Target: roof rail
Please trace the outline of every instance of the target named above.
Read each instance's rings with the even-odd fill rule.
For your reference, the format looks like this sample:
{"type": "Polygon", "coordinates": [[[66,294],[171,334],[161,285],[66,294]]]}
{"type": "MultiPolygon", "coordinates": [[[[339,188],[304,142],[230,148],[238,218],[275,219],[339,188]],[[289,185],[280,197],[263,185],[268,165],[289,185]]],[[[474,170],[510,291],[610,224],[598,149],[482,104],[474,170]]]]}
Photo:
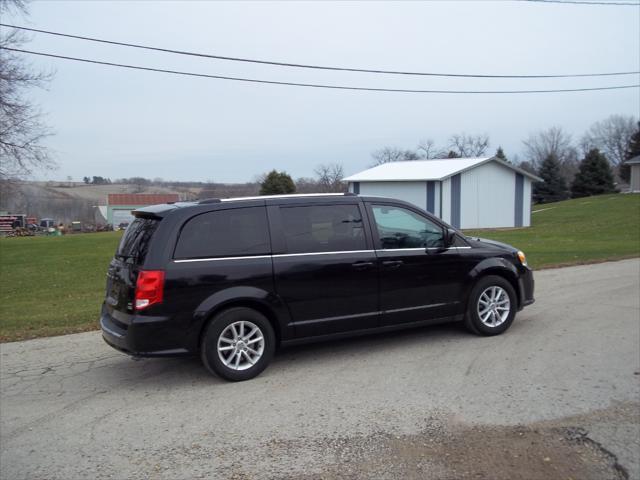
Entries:
{"type": "Polygon", "coordinates": [[[221,203],[221,199],[217,198],[208,198],[206,199],[198,200],[197,204],[206,204],[221,203]]]}
{"type": "Polygon", "coordinates": [[[253,196],[241,197],[237,197],[225,198],[221,199],[222,202],[242,200],[257,200],[279,198],[294,198],[317,197],[330,197],[350,195],[356,195],[349,192],[342,193],[319,193],[297,194],[288,194],[266,195],[253,196]]]}

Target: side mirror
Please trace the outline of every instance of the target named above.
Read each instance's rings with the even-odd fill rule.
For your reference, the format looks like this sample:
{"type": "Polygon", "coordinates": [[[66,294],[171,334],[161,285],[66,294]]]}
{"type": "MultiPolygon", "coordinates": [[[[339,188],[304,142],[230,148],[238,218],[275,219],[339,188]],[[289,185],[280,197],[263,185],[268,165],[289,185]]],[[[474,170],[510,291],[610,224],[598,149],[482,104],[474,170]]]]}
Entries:
{"type": "Polygon", "coordinates": [[[451,228],[447,228],[445,232],[444,241],[445,245],[445,249],[450,247],[454,244],[456,235],[456,231],[455,230],[451,228]]]}

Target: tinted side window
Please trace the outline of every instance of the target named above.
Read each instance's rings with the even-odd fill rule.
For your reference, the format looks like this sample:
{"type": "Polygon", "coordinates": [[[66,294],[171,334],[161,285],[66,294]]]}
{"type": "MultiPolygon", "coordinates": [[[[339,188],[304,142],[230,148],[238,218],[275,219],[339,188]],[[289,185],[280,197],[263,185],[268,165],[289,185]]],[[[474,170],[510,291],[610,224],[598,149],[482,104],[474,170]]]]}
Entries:
{"type": "Polygon", "coordinates": [[[265,207],[249,207],[215,211],[199,215],[189,220],[184,226],[180,234],[176,248],[174,257],[178,259],[257,255],[270,253],[270,246],[266,212],[265,207]]]}
{"type": "Polygon", "coordinates": [[[305,253],[362,250],[366,249],[366,244],[361,213],[357,205],[318,205],[314,206],[284,207],[280,209],[283,224],[287,253],[305,253]]]}
{"type": "Polygon", "coordinates": [[[373,205],[372,208],[381,245],[385,249],[414,248],[439,248],[444,246],[443,229],[438,225],[426,218],[410,210],[400,207],[380,205],[373,205]]]}

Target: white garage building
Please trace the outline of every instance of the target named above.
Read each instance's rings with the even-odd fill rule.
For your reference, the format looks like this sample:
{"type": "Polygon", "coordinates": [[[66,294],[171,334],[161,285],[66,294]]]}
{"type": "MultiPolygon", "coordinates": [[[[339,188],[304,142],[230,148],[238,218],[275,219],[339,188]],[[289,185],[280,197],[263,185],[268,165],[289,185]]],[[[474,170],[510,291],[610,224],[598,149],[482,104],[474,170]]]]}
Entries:
{"type": "Polygon", "coordinates": [[[464,229],[479,228],[524,227],[531,225],[531,183],[542,179],[495,157],[483,158],[462,158],[395,162],[379,165],[346,178],[349,183],[349,191],[357,194],[390,197],[410,202],[434,214],[455,227],[464,229]]]}

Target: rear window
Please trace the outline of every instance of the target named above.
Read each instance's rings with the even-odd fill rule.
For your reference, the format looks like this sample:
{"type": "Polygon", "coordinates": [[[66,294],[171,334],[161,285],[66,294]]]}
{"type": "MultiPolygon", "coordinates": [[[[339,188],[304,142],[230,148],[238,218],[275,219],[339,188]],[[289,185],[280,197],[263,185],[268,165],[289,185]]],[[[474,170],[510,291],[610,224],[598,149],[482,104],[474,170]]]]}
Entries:
{"type": "Polygon", "coordinates": [[[116,252],[116,257],[139,265],[143,264],[149,247],[150,241],[160,221],[155,219],[150,219],[136,218],[127,228],[121,240],[116,252]]]}
{"type": "Polygon", "coordinates": [[[265,207],[247,207],[225,210],[220,210],[199,215],[189,220],[183,227],[175,251],[174,258],[179,259],[261,255],[270,253],[270,244],[266,212],[265,207]]]}

